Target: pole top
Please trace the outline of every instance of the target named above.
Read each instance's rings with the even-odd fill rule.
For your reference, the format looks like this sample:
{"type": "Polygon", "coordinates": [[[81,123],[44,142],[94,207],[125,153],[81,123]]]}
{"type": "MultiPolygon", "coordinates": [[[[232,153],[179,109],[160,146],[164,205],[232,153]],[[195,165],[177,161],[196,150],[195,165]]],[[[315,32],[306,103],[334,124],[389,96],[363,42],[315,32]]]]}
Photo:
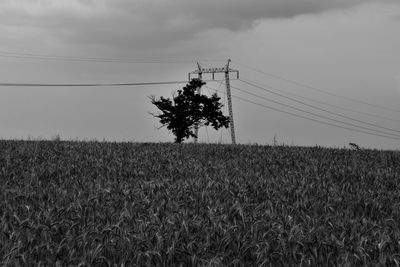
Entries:
{"type": "Polygon", "coordinates": [[[192,74],[202,75],[200,74],[210,73],[214,75],[216,73],[221,73],[236,72],[237,74],[237,79],[239,75],[239,71],[237,70],[231,69],[229,65],[230,65],[231,59],[229,59],[228,58],[227,63],[224,67],[218,67],[204,68],[199,64],[201,63],[197,62],[197,69],[189,73],[189,81],[192,74]]]}
{"type": "Polygon", "coordinates": [[[225,67],[226,72],[229,72],[230,68],[229,69],[229,65],[231,61],[231,59],[228,59],[227,63],[225,67]]]}

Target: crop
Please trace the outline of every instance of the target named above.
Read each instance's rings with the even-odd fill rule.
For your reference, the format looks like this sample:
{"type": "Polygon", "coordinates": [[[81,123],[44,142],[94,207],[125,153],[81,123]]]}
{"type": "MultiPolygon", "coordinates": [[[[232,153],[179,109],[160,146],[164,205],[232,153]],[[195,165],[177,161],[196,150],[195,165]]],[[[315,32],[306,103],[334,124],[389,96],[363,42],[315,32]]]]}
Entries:
{"type": "Polygon", "coordinates": [[[133,143],[39,141],[0,141],[0,265],[5,266],[246,266],[351,266],[380,265],[398,266],[400,262],[400,153],[395,151],[331,149],[318,147],[292,147],[282,146],[133,143]]]}

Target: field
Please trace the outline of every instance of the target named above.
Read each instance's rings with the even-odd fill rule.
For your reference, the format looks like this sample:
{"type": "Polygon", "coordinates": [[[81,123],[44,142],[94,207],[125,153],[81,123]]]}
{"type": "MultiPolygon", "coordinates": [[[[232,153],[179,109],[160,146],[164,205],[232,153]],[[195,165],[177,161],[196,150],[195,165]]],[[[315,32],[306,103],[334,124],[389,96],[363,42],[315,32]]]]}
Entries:
{"type": "Polygon", "coordinates": [[[259,266],[345,266],[384,265],[395,266],[400,264],[400,151],[357,150],[281,146],[131,143],[42,141],[0,141],[0,266],[259,266]]]}

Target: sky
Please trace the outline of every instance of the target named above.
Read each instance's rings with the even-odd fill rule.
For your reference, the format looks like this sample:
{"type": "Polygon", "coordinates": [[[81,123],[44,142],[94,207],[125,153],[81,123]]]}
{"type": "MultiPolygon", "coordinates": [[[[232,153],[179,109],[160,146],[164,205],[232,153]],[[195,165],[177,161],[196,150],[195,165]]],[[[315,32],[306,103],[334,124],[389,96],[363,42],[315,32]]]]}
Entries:
{"type": "MultiPolygon", "coordinates": [[[[189,72],[196,70],[198,61],[203,67],[224,67],[231,58],[230,68],[240,71],[240,80],[231,77],[234,124],[237,142],[244,144],[279,144],[308,146],[347,147],[351,141],[367,148],[400,149],[400,0],[222,0],[218,1],[162,0],[1,0],[0,5],[0,83],[77,84],[95,84],[187,81],[189,72]]],[[[149,100],[150,95],[170,97],[185,84],[166,84],[141,86],[57,87],[33,87],[0,86],[0,139],[52,139],[59,135],[62,140],[93,140],[155,142],[172,142],[175,138],[148,112],[158,112],[149,100]]],[[[199,141],[206,143],[230,143],[230,129],[216,131],[202,126],[199,132],[199,141]]],[[[202,92],[206,94],[217,92],[224,104],[224,114],[229,115],[222,74],[216,76],[217,81],[208,81],[202,92]]],[[[212,79],[204,73],[203,79],[212,79]]]]}

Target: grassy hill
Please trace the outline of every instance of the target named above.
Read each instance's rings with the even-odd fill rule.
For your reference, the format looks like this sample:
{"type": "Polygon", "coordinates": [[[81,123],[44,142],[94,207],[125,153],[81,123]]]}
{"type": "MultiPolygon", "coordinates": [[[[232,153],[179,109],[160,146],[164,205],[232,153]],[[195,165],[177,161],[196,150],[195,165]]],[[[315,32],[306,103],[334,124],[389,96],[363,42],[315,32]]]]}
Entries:
{"type": "Polygon", "coordinates": [[[212,266],[284,266],[292,265],[315,266],[382,264],[397,266],[400,262],[400,153],[392,151],[331,149],[316,147],[305,147],[187,144],[119,143],[43,141],[0,141],[0,266],[28,265],[57,266],[79,265],[84,266],[212,266]]]}

